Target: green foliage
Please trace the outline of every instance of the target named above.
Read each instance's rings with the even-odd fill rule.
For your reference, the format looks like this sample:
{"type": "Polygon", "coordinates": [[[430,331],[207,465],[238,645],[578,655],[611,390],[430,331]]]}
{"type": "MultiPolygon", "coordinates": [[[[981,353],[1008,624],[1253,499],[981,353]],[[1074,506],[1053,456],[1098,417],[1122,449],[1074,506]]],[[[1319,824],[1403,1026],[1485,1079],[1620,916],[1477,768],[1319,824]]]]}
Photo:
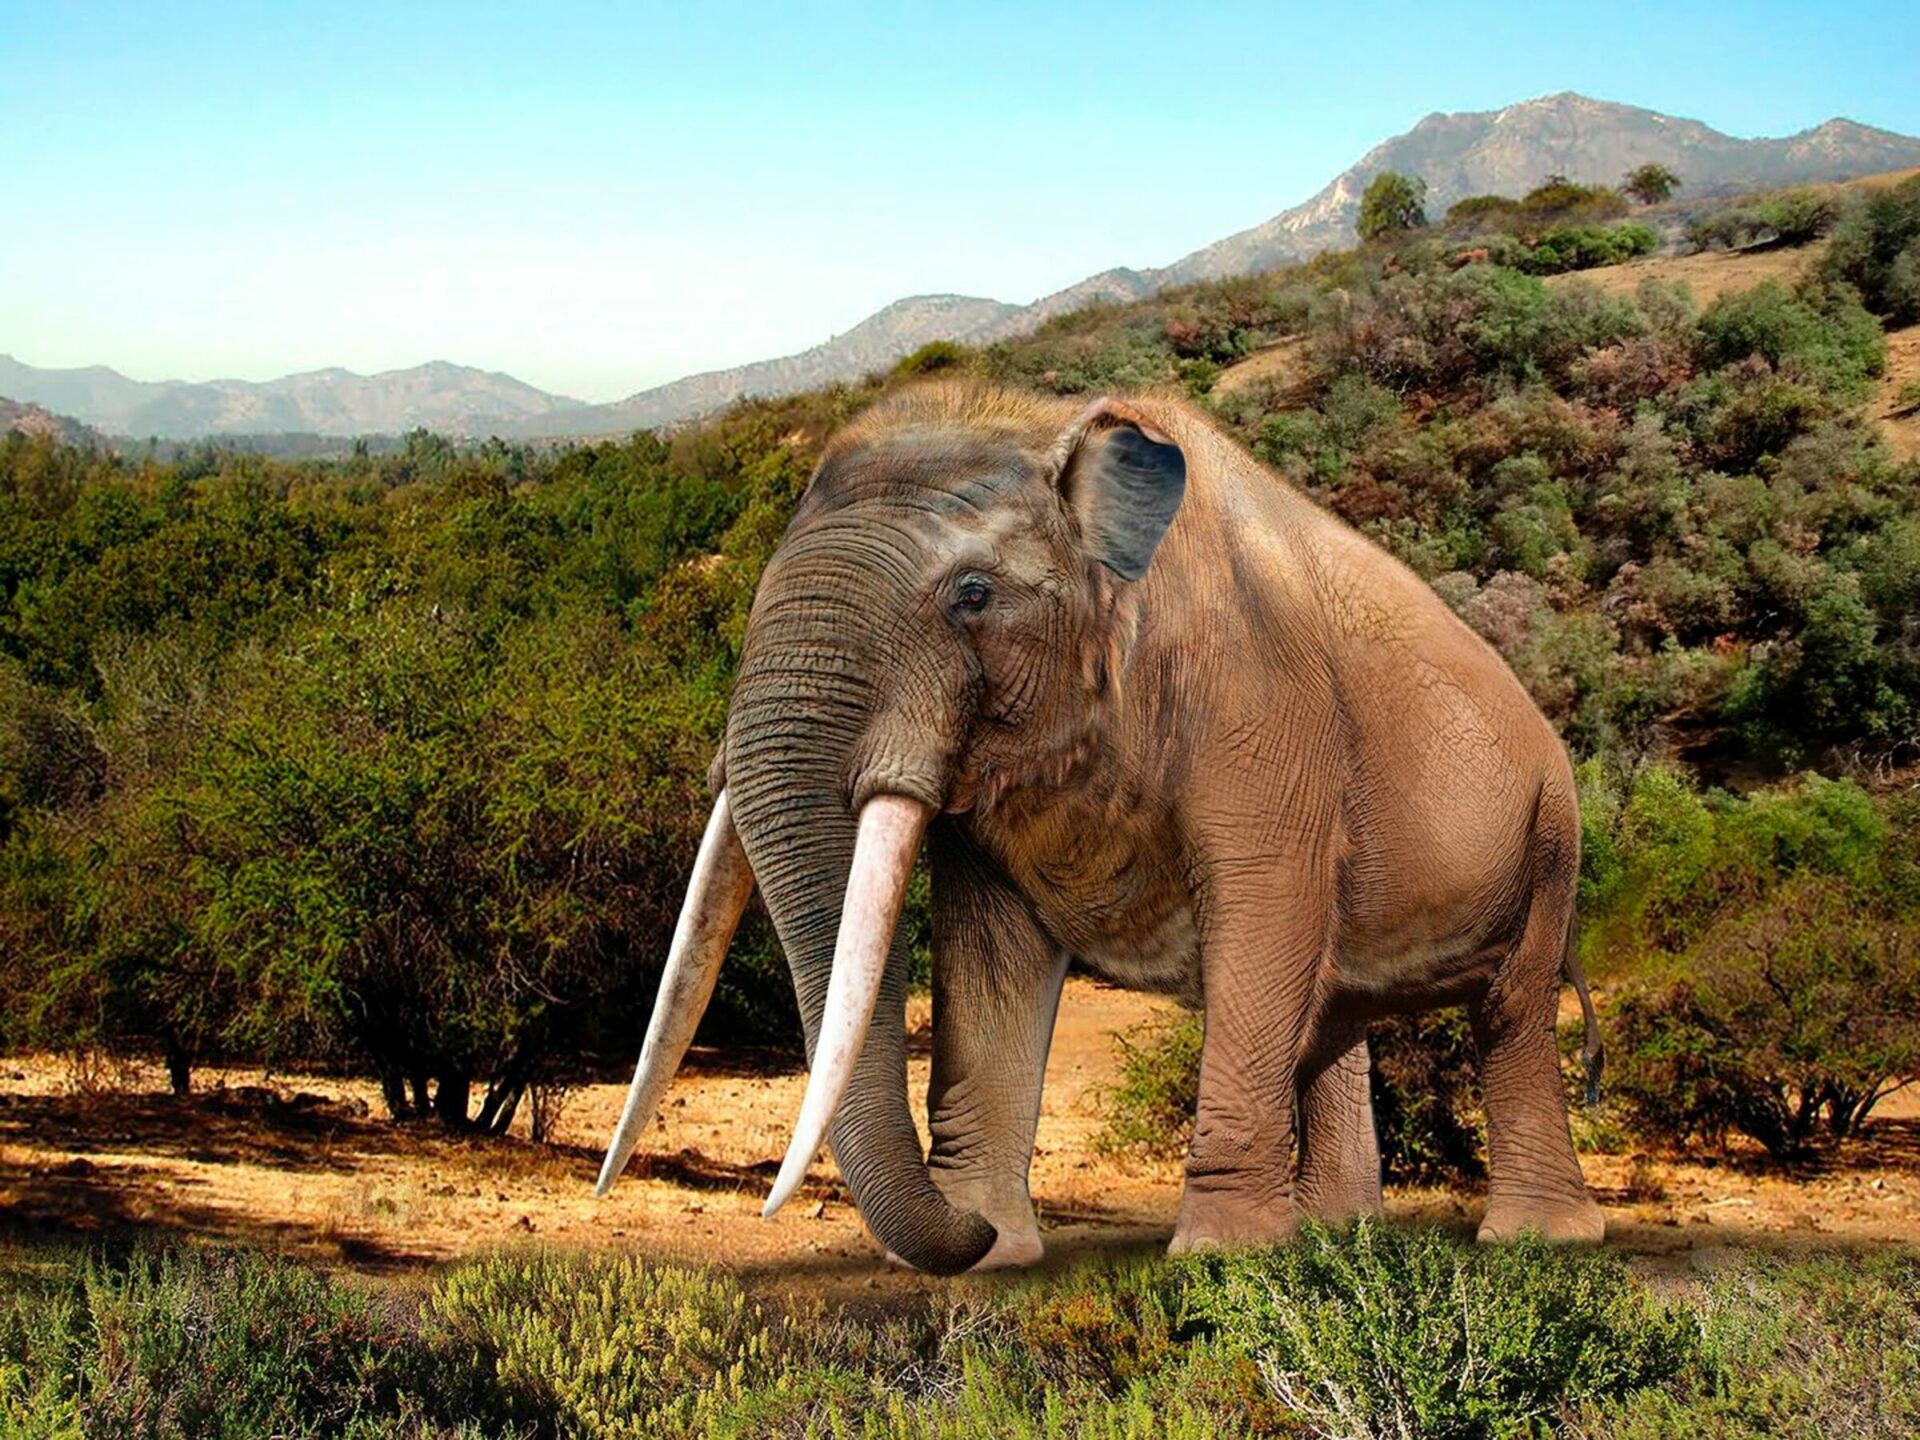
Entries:
{"type": "Polygon", "coordinates": [[[1598,1437],[1906,1435],[1920,1419],[1920,1263],[1910,1255],[1780,1259],[1723,1252],[1701,1279],[1648,1287],[1613,1256],[1525,1242],[1495,1248],[1369,1223],[1337,1230],[1313,1225],[1283,1249],[1079,1268],[1015,1282],[962,1282],[944,1296],[830,1315],[817,1301],[750,1300],[735,1282],[711,1272],[597,1256],[531,1252],[469,1260],[416,1291],[323,1274],[255,1253],[141,1253],[117,1262],[48,1250],[12,1254],[13,1291],[0,1312],[0,1432],[76,1440],[276,1436],[349,1440],[479,1440],[479,1436],[657,1436],[664,1440],[753,1440],[776,1436],[1198,1440],[1202,1437],[1479,1437],[1562,1432],[1598,1437]]]}
{"type": "Polygon", "coordinates": [[[1096,1148],[1107,1153],[1180,1154],[1188,1144],[1197,1104],[1203,1021],[1197,1013],[1181,1011],[1160,1019],[1146,1021],[1114,1036],[1119,1062],[1119,1078],[1102,1105],[1108,1119],[1095,1141],[1096,1148]]]}
{"type": "Polygon", "coordinates": [[[1639,1390],[1616,1406],[1585,1406],[1577,1432],[1594,1440],[1663,1440],[1669,1436],[1698,1435],[1728,1440],[1821,1440],[1836,1435],[1895,1438],[1920,1431],[1920,1262],[1908,1254],[1785,1258],[1723,1254],[1686,1297],[1699,1337],[1696,1362],[1671,1383],[1639,1390]]]}
{"type": "Polygon", "coordinates": [[[1666,202],[1682,184],[1680,177],[1669,168],[1656,162],[1648,162],[1637,167],[1626,174],[1620,187],[1623,193],[1642,204],[1651,205],[1666,202]]]}
{"type": "Polygon", "coordinates": [[[1841,213],[1839,201],[1830,193],[1811,189],[1794,189],[1774,193],[1709,214],[1688,226],[1688,242],[1698,251],[1768,245],[1800,246],[1808,244],[1833,228],[1841,213]]]}
{"type": "Polygon", "coordinates": [[[1759,356],[1775,369],[1823,389],[1857,397],[1863,395],[1871,378],[1884,368],[1885,344],[1878,325],[1852,298],[1839,292],[1808,290],[1795,293],[1769,280],[1750,289],[1721,295],[1698,319],[1702,362],[1711,369],[1759,356]]]}
{"type": "Polygon", "coordinates": [[[1364,1222],[1343,1231],[1308,1225],[1293,1244],[1271,1251],[1203,1257],[1191,1266],[1188,1313],[1216,1329],[1226,1343],[1253,1353],[1273,1394],[1320,1435],[1342,1437],[1498,1437],[1549,1424],[1570,1403],[1602,1404],[1671,1379],[1691,1361],[1697,1345],[1685,1320],[1669,1311],[1610,1254],[1554,1248],[1537,1239],[1496,1247],[1466,1247],[1435,1229],[1413,1231],[1364,1222]]]}
{"type": "Polygon", "coordinates": [[[1911,177],[1895,186],[1873,191],[1838,225],[1818,273],[1856,288],[1866,306],[1894,326],[1920,322],[1920,177],[1911,177]]]}
{"type": "Polygon", "coordinates": [[[1448,208],[1443,225],[1451,232],[1470,233],[1487,226],[1498,227],[1502,221],[1521,212],[1521,201],[1507,196],[1489,194],[1465,197],[1448,208]]]}
{"type": "Polygon", "coordinates": [[[1628,212],[1628,204],[1620,192],[1605,186],[1590,186],[1571,181],[1563,175],[1552,175],[1519,201],[1519,216],[1530,225],[1553,224],[1594,224],[1619,218],[1628,212]]]}
{"type": "Polygon", "coordinates": [[[1610,1005],[1614,1087],[1635,1127],[1651,1138],[1677,1143],[1696,1138],[1721,1145],[1734,1130],[1751,1136],[1779,1160],[1803,1156],[1821,1126],[1835,1137],[1855,1132],[1887,1092],[1920,1076],[1920,1044],[1904,1018],[1920,1000],[1920,952],[1914,922],[1920,914],[1920,872],[1912,855],[1911,816],[1886,816],[1858,786],[1807,776],[1796,787],[1743,799],[1699,792],[1670,768],[1648,767],[1621,784],[1592,762],[1580,769],[1583,825],[1582,905],[1590,926],[1587,950],[1592,969],[1603,975],[1638,971],[1610,1005]]]}
{"type": "Polygon", "coordinates": [[[1426,185],[1423,180],[1388,171],[1374,177],[1363,192],[1356,227],[1359,237],[1364,241],[1377,241],[1425,226],[1427,222],[1424,210],[1426,185]]]}
{"type": "Polygon", "coordinates": [[[1731,917],[1691,947],[1667,978],[1641,980],[1613,1003],[1617,1088],[1637,1129],[1667,1143],[1697,1138],[1719,1145],[1736,1129],[1757,1141],[1778,1161],[1802,1158],[1820,1124],[1835,1137],[1854,1133],[1888,1092],[1920,1079],[1920,1039],[1909,1020],[1920,1003],[1920,929],[1844,881],[1806,881],[1782,887],[1753,910],[1731,917]]]}
{"type": "Polygon", "coordinates": [[[1527,241],[1496,248],[1494,259],[1530,275],[1550,275],[1612,265],[1652,253],[1659,245],[1658,235],[1650,226],[1638,222],[1620,225],[1569,225],[1550,228],[1527,241]]]}
{"type": "Polygon", "coordinates": [[[343,1437],[453,1434],[459,1417],[489,1408],[458,1373],[454,1356],[433,1346],[399,1306],[293,1263],[244,1252],[215,1254],[187,1252],[139,1254],[123,1265],[84,1259],[56,1283],[17,1293],[0,1317],[0,1421],[8,1434],[140,1440],[252,1440],[258,1436],[343,1437]]]}
{"type": "Polygon", "coordinates": [[[657,1266],[630,1257],[584,1258],[532,1252],[466,1262],[440,1279],[426,1305],[430,1334],[451,1353],[471,1356],[484,1390],[507,1398],[515,1420],[530,1428],[609,1438],[708,1434],[716,1420],[737,1411],[750,1393],[773,1380],[780,1359],[794,1347],[787,1317],[770,1317],[748,1301],[735,1278],[709,1272],[657,1266]]]}
{"type": "Polygon", "coordinates": [[[958,344],[948,341],[933,341],[922,346],[898,362],[891,373],[898,378],[916,378],[965,367],[971,353],[958,344]]]}

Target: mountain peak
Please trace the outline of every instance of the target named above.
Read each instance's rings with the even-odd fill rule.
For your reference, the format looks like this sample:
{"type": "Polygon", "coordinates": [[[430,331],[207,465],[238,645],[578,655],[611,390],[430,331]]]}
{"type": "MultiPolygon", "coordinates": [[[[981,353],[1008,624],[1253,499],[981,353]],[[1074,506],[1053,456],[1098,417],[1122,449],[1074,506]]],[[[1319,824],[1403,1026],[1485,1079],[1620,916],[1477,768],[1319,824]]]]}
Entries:
{"type": "Polygon", "coordinates": [[[1352,241],[1360,197],[1369,181],[1386,170],[1417,176],[1426,181],[1429,212],[1436,213],[1473,194],[1521,195],[1554,172],[1582,182],[1612,184],[1634,167],[1653,161],[1676,170],[1692,197],[1863,175],[1920,164],[1920,141],[1838,118],[1794,136],[1743,140],[1720,133],[1706,124],[1568,90],[1524,100],[1492,111],[1431,114],[1411,129],[1376,146],[1312,198],[1256,226],[1188,255],[1155,276],[1161,284],[1190,282],[1270,269],[1352,241]]]}

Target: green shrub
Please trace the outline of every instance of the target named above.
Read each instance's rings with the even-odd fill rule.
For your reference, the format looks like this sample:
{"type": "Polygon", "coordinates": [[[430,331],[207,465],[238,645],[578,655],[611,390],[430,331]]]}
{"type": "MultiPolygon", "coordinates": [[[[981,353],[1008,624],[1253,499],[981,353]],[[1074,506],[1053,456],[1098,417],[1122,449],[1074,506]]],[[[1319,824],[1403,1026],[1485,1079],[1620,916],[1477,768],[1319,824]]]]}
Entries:
{"type": "Polygon", "coordinates": [[[1499,228],[1500,224],[1521,210],[1521,201],[1507,196],[1489,194],[1466,197],[1450,206],[1445,215],[1444,225],[1449,231],[1469,233],[1481,228],[1499,228]]]}
{"type": "Polygon", "coordinates": [[[916,378],[964,367],[970,359],[972,352],[962,345],[949,341],[932,341],[920,347],[896,363],[891,373],[898,378],[916,378]]]}
{"type": "Polygon", "coordinates": [[[1185,1010],[1144,1022],[1114,1036],[1120,1062],[1118,1081],[1104,1099],[1107,1121],[1094,1143],[1102,1152],[1174,1155],[1184,1152],[1190,1136],[1197,1103],[1200,1059],[1204,1028],[1201,1016],[1185,1010]]]}
{"type": "Polygon", "coordinates": [[[1778,1161],[1804,1156],[1819,1124],[1837,1138],[1854,1133],[1891,1089],[1920,1079],[1920,1035],[1910,1018],[1920,1011],[1920,931],[1856,886],[1837,880],[1808,879],[1788,886],[1714,928],[1670,968],[1670,978],[1637,982],[1613,1006],[1615,1086],[1636,1128],[1650,1137],[1674,1143],[1697,1137],[1720,1144],[1733,1128],[1757,1140],[1778,1161]]]}
{"type": "Polygon", "coordinates": [[[1553,175],[1520,199],[1521,214],[1533,224],[1571,224],[1603,222],[1625,216],[1630,206],[1619,191],[1607,186],[1590,186],[1571,181],[1565,175],[1553,175]]]}
{"type": "Polygon", "coordinates": [[[1665,202],[1682,183],[1680,177],[1667,166],[1654,162],[1647,162],[1625,174],[1621,188],[1622,192],[1642,204],[1651,205],[1665,202]]]}
{"type": "Polygon", "coordinates": [[[1424,180],[1384,171],[1372,179],[1363,193],[1355,228],[1361,240],[1372,241],[1390,238],[1398,234],[1425,226],[1424,201],[1427,187],[1424,180]]]}
{"type": "Polygon", "coordinates": [[[1920,1261],[1909,1255],[1786,1257],[1723,1254],[1685,1296],[1700,1338],[1695,1362],[1668,1384],[1641,1389],[1612,1405],[1586,1404],[1573,1428],[1589,1440],[1664,1440],[1677,1436],[1710,1436],[1725,1440],[1761,1440],[1765,1437],[1818,1440],[1842,1436],[1891,1440],[1920,1433],[1920,1261]]]}
{"type": "Polygon", "coordinates": [[[738,1406],[749,1392],[771,1380],[795,1342],[784,1317],[770,1318],[748,1300],[733,1276],[656,1264],[632,1257],[586,1257],[527,1251],[465,1262],[436,1282],[427,1312],[449,1352],[470,1354],[479,1376],[495,1392],[509,1396],[517,1419],[526,1424],[553,1423],[562,1434],[647,1437],[702,1434],[708,1423],[738,1406]]]}
{"type": "Polygon", "coordinates": [[[0,1417],[14,1434],[201,1440],[428,1433],[471,1418],[498,1418],[491,1399],[415,1329],[405,1306],[291,1262],[246,1252],[140,1252],[124,1264],[82,1259],[66,1279],[36,1293],[17,1294],[0,1319],[0,1417]]]}
{"type": "Polygon", "coordinates": [[[1795,784],[1743,798],[1720,792],[1702,792],[1683,772],[1667,764],[1648,764],[1621,778],[1596,760],[1579,769],[1583,826],[1581,913],[1589,929],[1588,957],[1602,975],[1651,953],[1681,954],[1727,916],[1746,912],[1784,884],[1806,877],[1828,877],[1865,889],[1890,883],[1890,829],[1869,795],[1854,783],[1806,775],[1795,784]]]}
{"type": "Polygon", "coordinates": [[[1830,245],[1819,266],[1819,273],[1827,279],[1842,281],[1857,290],[1867,307],[1897,326],[1920,321],[1920,177],[1912,177],[1895,186],[1873,191],[1837,226],[1830,245]]]}
{"type": "Polygon", "coordinates": [[[1364,1221],[1346,1230],[1307,1225],[1294,1243],[1276,1250],[1200,1257],[1189,1263],[1188,1313],[1227,1343],[1253,1353],[1272,1392],[1320,1435],[1332,1437],[1442,1437],[1457,1440],[1536,1433],[1575,1404],[1613,1401],[1677,1376],[1698,1348],[1687,1319],[1658,1302],[1614,1255],[1554,1248],[1537,1239],[1495,1247],[1468,1247],[1434,1229],[1411,1231],[1364,1221]]]}
{"type": "Polygon", "coordinates": [[[1821,388],[1849,395],[1864,395],[1869,379],[1882,372],[1886,350],[1879,326],[1859,304],[1843,294],[1814,290],[1791,291],[1769,280],[1750,289],[1721,295],[1699,316],[1700,360],[1708,368],[1734,364],[1756,355],[1787,374],[1804,378],[1821,388]]]}
{"type": "Polygon", "coordinates": [[[1778,192],[1715,212],[1690,224],[1687,239],[1696,251],[1743,248],[1755,245],[1804,246],[1832,229],[1841,215],[1839,203],[1831,194],[1811,189],[1797,189],[1778,192]]]}
{"type": "Polygon", "coordinates": [[[1493,259],[1529,274],[1548,275],[1618,264],[1653,252],[1659,245],[1658,235],[1650,226],[1637,222],[1618,226],[1581,225],[1549,228],[1530,242],[1499,247],[1493,259]]]}

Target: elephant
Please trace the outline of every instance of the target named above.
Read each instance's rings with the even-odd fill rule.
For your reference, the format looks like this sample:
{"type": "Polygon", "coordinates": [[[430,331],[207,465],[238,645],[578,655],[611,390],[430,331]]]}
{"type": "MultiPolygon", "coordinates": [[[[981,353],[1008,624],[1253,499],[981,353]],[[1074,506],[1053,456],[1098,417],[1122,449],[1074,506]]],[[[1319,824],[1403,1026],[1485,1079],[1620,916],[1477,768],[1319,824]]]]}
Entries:
{"type": "Polygon", "coordinates": [[[1380,1207],[1380,1170],[1368,1090],[1367,1025],[1378,1016],[1465,1003],[1481,1062],[1491,1168],[1483,1240],[1535,1230],[1554,1240],[1597,1242],[1605,1232],[1571,1142],[1555,1029],[1562,973],[1572,977],[1587,1015],[1589,1066],[1598,1067],[1598,1037],[1572,946],[1580,835],[1574,777],[1561,740],[1498,655],[1407,568],[1259,463],[1185,399],[1155,394],[1066,400],[972,381],[928,380],[885,396],[833,435],[755,592],[712,784],[715,799],[631,1090],[598,1183],[603,1195],[622,1169],[684,1055],[744,906],[758,885],[791,968],[811,1066],[800,1115],[764,1213],[779,1209],[828,1141],[867,1226],[895,1257],[934,1274],[1033,1262],[1042,1251],[1028,1180],[1051,1028],[1070,960],[1117,984],[1176,996],[1204,1012],[1198,1099],[1172,1250],[1280,1242],[1306,1217],[1344,1217],[1380,1207]],[[930,1150],[923,1155],[906,1092],[902,896],[923,843],[933,877],[934,951],[930,1150]]]}

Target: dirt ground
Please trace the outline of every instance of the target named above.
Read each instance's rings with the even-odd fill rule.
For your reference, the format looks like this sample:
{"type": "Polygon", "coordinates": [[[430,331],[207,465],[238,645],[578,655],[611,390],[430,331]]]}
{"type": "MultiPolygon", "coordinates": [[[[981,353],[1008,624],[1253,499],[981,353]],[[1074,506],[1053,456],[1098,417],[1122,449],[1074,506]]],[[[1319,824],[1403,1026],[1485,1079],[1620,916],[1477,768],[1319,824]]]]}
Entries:
{"type": "Polygon", "coordinates": [[[1746,289],[1770,279],[1789,286],[1825,251],[1825,240],[1799,247],[1728,252],[1717,251],[1681,256],[1656,255],[1615,265],[1547,277],[1549,287],[1584,281],[1609,294],[1633,295],[1645,280],[1680,281],[1688,285],[1695,303],[1703,308],[1724,293],[1746,289]]]}
{"type": "Polygon", "coordinates": [[[1920,324],[1887,333],[1887,366],[1878,388],[1872,412],[1880,422],[1894,452],[1903,459],[1920,458],[1920,405],[1901,405],[1898,396],[1906,386],[1920,385],[1920,324]]]}
{"type": "MultiPolygon", "coordinates": [[[[805,1076],[696,1053],[621,1183],[606,1201],[593,1200],[591,1186],[625,1091],[621,1082],[587,1086],[570,1096],[553,1143],[449,1138],[430,1125],[397,1126],[381,1118],[373,1086],[358,1082],[234,1072],[201,1076],[201,1091],[184,1103],[167,1094],[158,1070],[135,1070],[110,1088],[77,1085],[67,1065],[47,1059],[0,1061],[0,1239],[130,1232],[263,1244],[367,1273],[403,1274],[467,1253],[531,1240],[720,1263],[775,1285],[816,1284],[850,1297],[875,1290],[898,1293],[939,1283],[886,1266],[825,1159],[801,1195],[770,1223],[758,1215],[799,1104],[805,1076]]],[[[1751,1162],[1587,1154],[1587,1176],[1607,1209],[1612,1243],[1641,1256],[1681,1258],[1696,1247],[1734,1243],[1878,1244],[1920,1240],[1920,1106],[1899,1095],[1860,1139],[1806,1172],[1783,1176],[1751,1162]]],[[[1116,1073],[1112,1036],[1165,1004],[1076,977],[1068,984],[1050,1064],[1032,1179],[1045,1233],[1055,1261],[1102,1250],[1156,1251],[1170,1235],[1180,1188],[1177,1162],[1116,1161],[1093,1153],[1101,1095],[1116,1073]]],[[[1481,1196],[1401,1189],[1389,1195],[1390,1212],[1465,1226],[1478,1217],[1481,1196]]],[[[923,1052],[911,1062],[915,1093],[924,1093],[928,1062],[923,1052]]]]}

